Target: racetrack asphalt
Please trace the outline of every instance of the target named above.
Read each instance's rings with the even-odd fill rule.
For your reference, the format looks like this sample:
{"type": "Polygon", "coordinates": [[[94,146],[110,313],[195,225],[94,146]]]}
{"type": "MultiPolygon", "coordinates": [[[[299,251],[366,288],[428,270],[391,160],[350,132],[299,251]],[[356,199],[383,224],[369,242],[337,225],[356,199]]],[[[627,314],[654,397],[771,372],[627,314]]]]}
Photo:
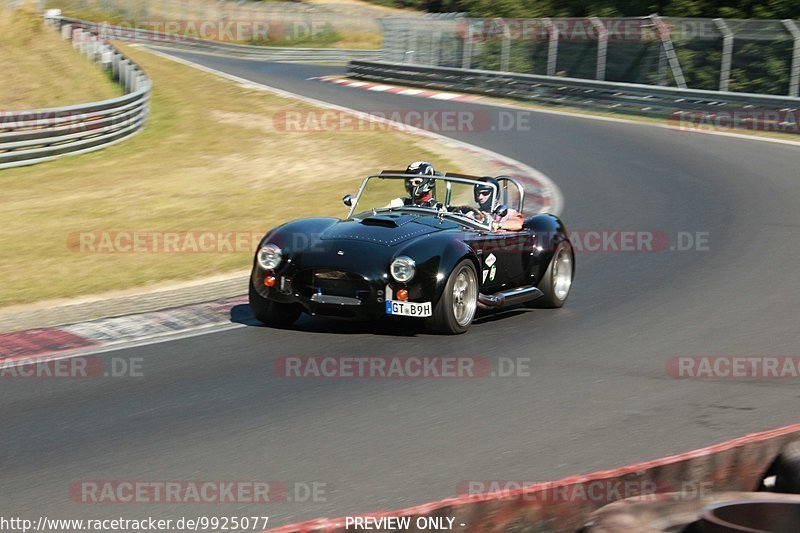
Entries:
{"type": "MultiPolygon", "coordinates": [[[[270,515],[270,527],[310,518],[392,509],[455,495],[458,483],[467,480],[545,480],[619,466],[692,449],[752,432],[797,422],[800,394],[797,380],[700,380],[671,378],[666,369],[671,357],[686,355],[798,355],[798,351],[800,156],[799,147],[522,110],[530,121],[530,131],[451,132],[446,135],[493,150],[541,170],[559,185],[565,199],[564,220],[572,231],[654,231],[676,238],[679,232],[707,234],[708,249],[619,252],[578,251],[575,284],[563,310],[513,310],[481,319],[463,336],[441,337],[399,328],[387,332],[373,326],[303,318],[295,329],[283,330],[254,326],[107,353],[99,357],[140,358],[144,377],[86,380],[3,380],[0,389],[0,507],[5,515],[96,518],[120,516],[270,515]],[[273,374],[273,361],[284,355],[457,355],[530,357],[530,376],[455,380],[340,380],[284,379],[273,374]],[[325,483],[325,497],[313,502],[214,505],[82,504],[70,500],[69,485],[78,480],[239,480],[253,479],[325,483]]],[[[415,98],[347,88],[306,78],[344,72],[341,67],[267,63],[174,51],[177,56],[248,79],[359,110],[476,110],[495,118],[508,110],[479,104],[415,98]]],[[[247,308],[235,308],[234,319],[248,322],[247,308]]]]}

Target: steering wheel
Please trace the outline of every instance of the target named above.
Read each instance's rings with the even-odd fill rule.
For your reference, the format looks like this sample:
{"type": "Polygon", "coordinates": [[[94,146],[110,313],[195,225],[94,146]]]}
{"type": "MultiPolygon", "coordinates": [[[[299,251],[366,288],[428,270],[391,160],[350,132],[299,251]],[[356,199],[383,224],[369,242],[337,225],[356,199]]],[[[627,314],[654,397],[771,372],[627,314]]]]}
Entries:
{"type": "Polygon", "coordinates": [[[476,221],[480,222],[484,222],[486,217],[485,213],[474,207],[467,205],[463,205],[454,207],[454,211],[458,211],[465,215],[471,213],[476,221]]]}

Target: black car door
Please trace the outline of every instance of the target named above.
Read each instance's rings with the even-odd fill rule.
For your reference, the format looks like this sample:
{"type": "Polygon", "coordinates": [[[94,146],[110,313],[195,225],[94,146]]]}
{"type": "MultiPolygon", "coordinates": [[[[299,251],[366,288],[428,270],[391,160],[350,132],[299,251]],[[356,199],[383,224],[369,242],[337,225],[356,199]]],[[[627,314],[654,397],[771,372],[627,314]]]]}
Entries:
{"type": "Polygon", "coordinates": [[[524,229],[520,231],[500,231],[491,233],[496,241],[500,273],[503,281],[503,288],[511,288],[530,283],[526,276],[528,261],[531,251],[532,243],[532,236],[529,230],[524,229]]]}
{"type": "Polygon", "coordinates": [[[506,285],[503,256],[505,255],[504,248],[505,243],[504,239],[498,239],[496,234],[492,232],[484,230],[474,232],[470,237],[469,243],[474,249],[480,263],[480,269],[477,276],[481,279],[482,290],[480,291],[485,294],[491,294],[500,290],[506,285]]]}

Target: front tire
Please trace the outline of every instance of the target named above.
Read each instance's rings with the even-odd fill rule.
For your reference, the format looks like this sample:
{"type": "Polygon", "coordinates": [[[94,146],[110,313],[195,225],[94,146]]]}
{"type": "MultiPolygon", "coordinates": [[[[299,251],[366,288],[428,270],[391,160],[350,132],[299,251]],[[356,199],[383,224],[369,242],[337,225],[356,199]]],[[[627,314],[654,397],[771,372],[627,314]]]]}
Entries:
{"type": "Polygon", "coordinates": [[[568,298],[574,276],[574,252],[571,244],[567,239],[558,244],[550,263],[538,287],[544,295],[537,299],[526,303],[526,307],[541,308],[561,308],[568,298]]]}
{"type": "Polygon", "coordinates": [[[294,323],[299,317],[302,312],[298,305],[280,303],[269,300],[260,295],[256,290],[251,280],[249,288],[249,303],[251,311],[255,318],[266,325],[275,326],[288,326],[294,323]]]}
{"type": "Polygon", "coordinates": [[[428,320],[428,329],[433,332],[444,334],[460,334],[466,331],[474,318],[477,308],[477,300],[479,291],[477,274],[473,264],[470,260],[464,259],[452,271],[442,294],[434,308],[431,316],[428,320]]]}

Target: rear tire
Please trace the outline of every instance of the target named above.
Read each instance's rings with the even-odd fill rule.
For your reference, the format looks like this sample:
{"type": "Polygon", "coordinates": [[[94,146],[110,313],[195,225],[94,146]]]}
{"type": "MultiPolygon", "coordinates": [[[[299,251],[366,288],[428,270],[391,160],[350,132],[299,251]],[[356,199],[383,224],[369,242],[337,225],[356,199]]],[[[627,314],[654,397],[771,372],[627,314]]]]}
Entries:
{"type": "Polygon", "coordinates": [[[299,317],[302,311],[296,304],[286,304],[272,301],[265,298],[257,292],[251,280],[249,290],[249,303],[251,311],[257,320],[267,325],[276,326],[288,326],[294,323],[299,317]]]}
{"type": "Polygon", "coordinates": [[[524,303],[527,307],[538,308],[561,308],[568,298],[574,276],[574,252],[571,244],[568,240],[564,240],[557,246],[550,263],[538,287],[545,295],[532,301],[524,303]]]}
{"type": "Polygon", "coordinates": [[[476,269],[470,260],[464,259],[452,271],[442,294],[434,308],[431,316],[427,321],[428,329],[434,333],[447,334],[460,334],[466,331],[474,318],[477,308],[477,301],[479,289],[476,269]]]}

